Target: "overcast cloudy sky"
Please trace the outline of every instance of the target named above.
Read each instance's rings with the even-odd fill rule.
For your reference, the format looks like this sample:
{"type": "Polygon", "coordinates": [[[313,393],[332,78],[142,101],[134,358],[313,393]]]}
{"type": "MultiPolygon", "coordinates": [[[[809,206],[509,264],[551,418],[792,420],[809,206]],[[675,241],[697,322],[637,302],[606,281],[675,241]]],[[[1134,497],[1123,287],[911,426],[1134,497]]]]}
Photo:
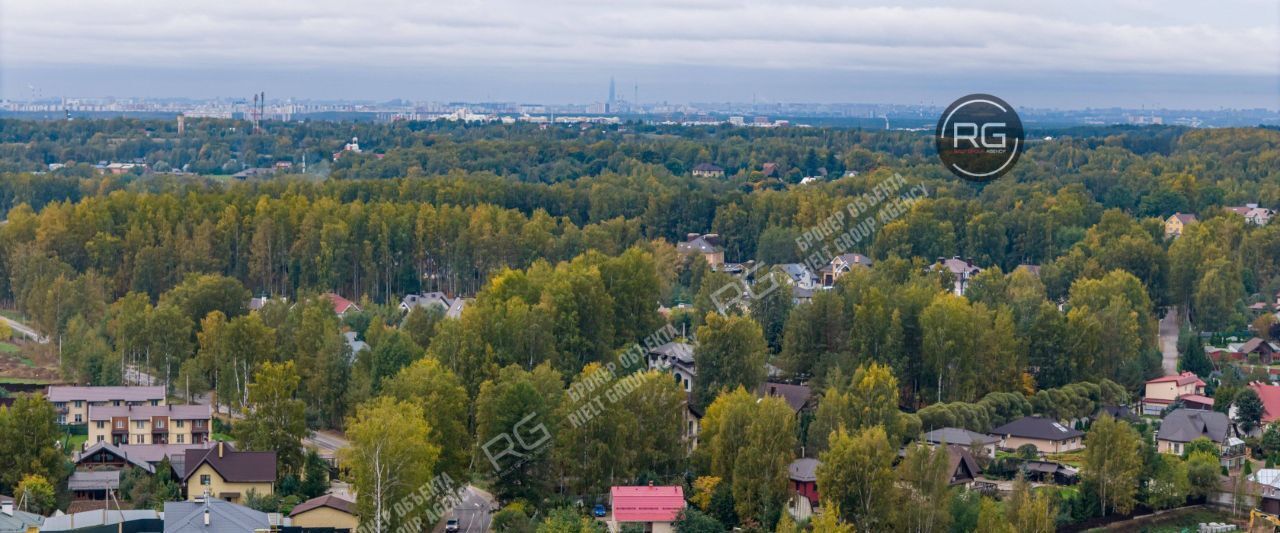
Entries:
{"type": "Polygon", "coordinates": [[[1280,3],[1275,0],[1150,0],[992,1],[685,0],[0,0],[0,97],[26,100],[34,85],[43,96],[242,96],[261,89],[271,97],[584,102],[604,100],[610,75],[617,77],[620,96],[630,97],[638,84],[640,101],[761,101],[945,103],[967,92],[993,92],[1022,107],[1280,107],[1280,3]]]}

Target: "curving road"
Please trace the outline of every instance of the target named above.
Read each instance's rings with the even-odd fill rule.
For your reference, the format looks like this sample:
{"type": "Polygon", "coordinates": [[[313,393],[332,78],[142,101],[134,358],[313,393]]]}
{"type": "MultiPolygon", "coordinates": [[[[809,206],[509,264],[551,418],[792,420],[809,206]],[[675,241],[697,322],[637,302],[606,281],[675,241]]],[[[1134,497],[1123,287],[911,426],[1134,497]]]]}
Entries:
{"type": "Polygon", "coordinates": [[[40,334],[34,329],[19,322],[0,315],[0,320],[8,324],[15,334],[24,336],[41,344],[48,344],[48,339],[40,334]]]}

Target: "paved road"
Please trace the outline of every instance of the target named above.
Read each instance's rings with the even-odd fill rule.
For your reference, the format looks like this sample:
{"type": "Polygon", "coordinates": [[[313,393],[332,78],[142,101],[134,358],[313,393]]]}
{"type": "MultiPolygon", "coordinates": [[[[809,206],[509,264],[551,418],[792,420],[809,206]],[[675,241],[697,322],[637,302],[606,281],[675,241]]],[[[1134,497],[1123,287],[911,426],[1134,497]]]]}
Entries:
{"type": "Polygon", "coordinates": [[[1176,375],[1179,357],[1178,350],[1178,339],[1180,328],[1180,322],[1177,307],[1171,307],[1159,323],[1159,344],[1162,354],[1162,364],[1165,375],[1176,375]]]}
{"type": "Polygon", "coordinates": [[[334,457],[339,449],[349,446],[349,442],[341,435],[336,432],[329,430],[312,431],[310,437],[304,440],[304,445],[314,446],[321,457],[328,459],[334,457]]]}
{"type": "MultiPolygon", "coordinates": [[[[473,486],[468,485],[465,490],[461,502],[456,505],[448,517],[458,518],[459,524],[459,533],[483,533],[488,531],[492,518],[492,507],[497,505],[492,495],[473,486]]],[[[439,533],[444,531],[444,523],[443,521],[432,531],[439,533]]]]}
{"type": "Polygon", "coordinates": [[[19,322],[0,315],[0,321],[6,322],[9,325],[16,335],[20,335],[42,344],[48,343],[48,339],[40,334],[32,328],[19,322]]]}

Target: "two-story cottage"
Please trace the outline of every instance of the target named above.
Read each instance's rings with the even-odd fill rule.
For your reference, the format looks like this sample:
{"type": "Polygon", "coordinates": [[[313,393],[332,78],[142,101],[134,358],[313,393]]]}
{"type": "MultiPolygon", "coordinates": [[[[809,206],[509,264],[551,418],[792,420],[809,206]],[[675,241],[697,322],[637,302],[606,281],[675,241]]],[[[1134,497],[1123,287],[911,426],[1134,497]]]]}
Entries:
{"type": "Polygon", "coordinates": [[[647,354],[649,368],[669,371],[674,377],[679,386],[686,392],[692,392],[692,385],[697,373],[694,361],[692,346],[683,342],[673,341],[653,348],[647,354]]]}
{"type": "Polygon", "coordinates": [[[1188,409],[1176,409],[1163,418],[1156,434],[1157,450],[1162,453],[1182,454],[1187,444],[1199,438],[1207,438],[1218,447],[1221,467],[1234,468],[1243,464],[1245,448],[1243,441],[1231,435],[1231,424],[1226,414],[1215,411],[1188,409]]]}
{"type": "Polygon", "coordinates": [[[1253,225],[1264,226],[1268,224],[1270,219],[1276,212],[1267,208],[1261,207],[1256,203],[1249,203],[1243,206],[1226,207],[1226,210],[1237,214],[1245,218],[1246,222],[1253,225]]]}
{"type": "Polygon", "coordinates": [[[198,444],[208,441],[211,429],[212,408],[208,405],[165,405],[153,406],[92,407],[89,411],[88,443],[107,442],[117,445],[124,444],[198,444]]]}
{"type": "Polygon", "coordinates": [[[825,266],[820,270],[821,282],[822,286],[828,288],[833,287],[837,280],[844,275],[856,268],[870,268],[872,265],[872,260],[868,257],[864,255],[855,253],[849,253],[836,256],[825,266]]]}
{"type": "Polygon", "coordinates": [[[725,263],[724,250],[720,243],[720,235],[713,233],[709,234],[689,233],[685,242],[677,243],[677,252],[682,255],[701,254],[709,266],[714,270],[725,263]]]}
{"type": "Polygon", "coordinates": [[[1157,416],[1172,403],[1180,398],[1189,396],[1191,400],[1204,400],[1204,396],[1206,383],[1193,373],[1188,371],[1177,375],[1164,376],[1147,381],[1145,385],[1145,392],[1142,404],[1143,414],[1157,416]]]}
{"type": "Polygon", "coordinates": [[[939,258],[937,264],[932,268],[939,271],[944,270],[951,273],[953,280],[953,293],[963,296],[968,287],[970,280],[983,270],[967,259],[963,259],[957,256],[950,258],[939,258]]]}
{"type": "Polygon", "coordinates": [[[190,449],[186,451],[184,461],[185,472],[182,477],[182,484],[186,491],[188,500],[201,500],[206,493],[212,497],[239,504],[251,490],[260,495],[271,495],[276,477],[276,452],[264,452],[236,451],[229,443],[219,442],[207,449],[190,449]]]}
{"type": "Polygon", "coordinates": [[[88,412],[90,407],[153,406],[164,406],[166,399],[164,386],[145,387],[141,386],[49,386],[46,392],[46,397],[54,406],[58,413],[58,424],[75,425],[88,423],[88,412]]]}
{"type": "Polygon", "coordinates": [[[1191,224],[1199,221],[1195,214],[1189,214],[1175,213],[1165,220],[1165,234],[1166,238],[1175,238],[1181,236],[1186,227],[1191,224]]]}

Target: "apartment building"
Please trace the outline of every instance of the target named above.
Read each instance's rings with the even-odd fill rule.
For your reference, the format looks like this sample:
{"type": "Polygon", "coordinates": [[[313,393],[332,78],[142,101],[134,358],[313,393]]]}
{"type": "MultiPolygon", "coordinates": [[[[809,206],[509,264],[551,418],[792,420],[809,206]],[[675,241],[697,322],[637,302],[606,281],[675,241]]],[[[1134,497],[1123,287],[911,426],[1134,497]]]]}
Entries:
{"type": "Polygon", "coordinates": [[[146,405],[142,406],[106,406],[89,408],[88,443],[108,442],[114,445],[129,444],[199,444],[208,441],[210,436],[212,411],[210,405],[165,405],[155,406],[146,405]]]}
{"type": "Polygon", "coordinates": [[[85,424],[88,420],[88,411],[90,407],[152,406],[164,406],[167,401],[164,386],[49,386],[46,393],[47,400],[52,402],[59,415],[58,424],[85,424]]]}

